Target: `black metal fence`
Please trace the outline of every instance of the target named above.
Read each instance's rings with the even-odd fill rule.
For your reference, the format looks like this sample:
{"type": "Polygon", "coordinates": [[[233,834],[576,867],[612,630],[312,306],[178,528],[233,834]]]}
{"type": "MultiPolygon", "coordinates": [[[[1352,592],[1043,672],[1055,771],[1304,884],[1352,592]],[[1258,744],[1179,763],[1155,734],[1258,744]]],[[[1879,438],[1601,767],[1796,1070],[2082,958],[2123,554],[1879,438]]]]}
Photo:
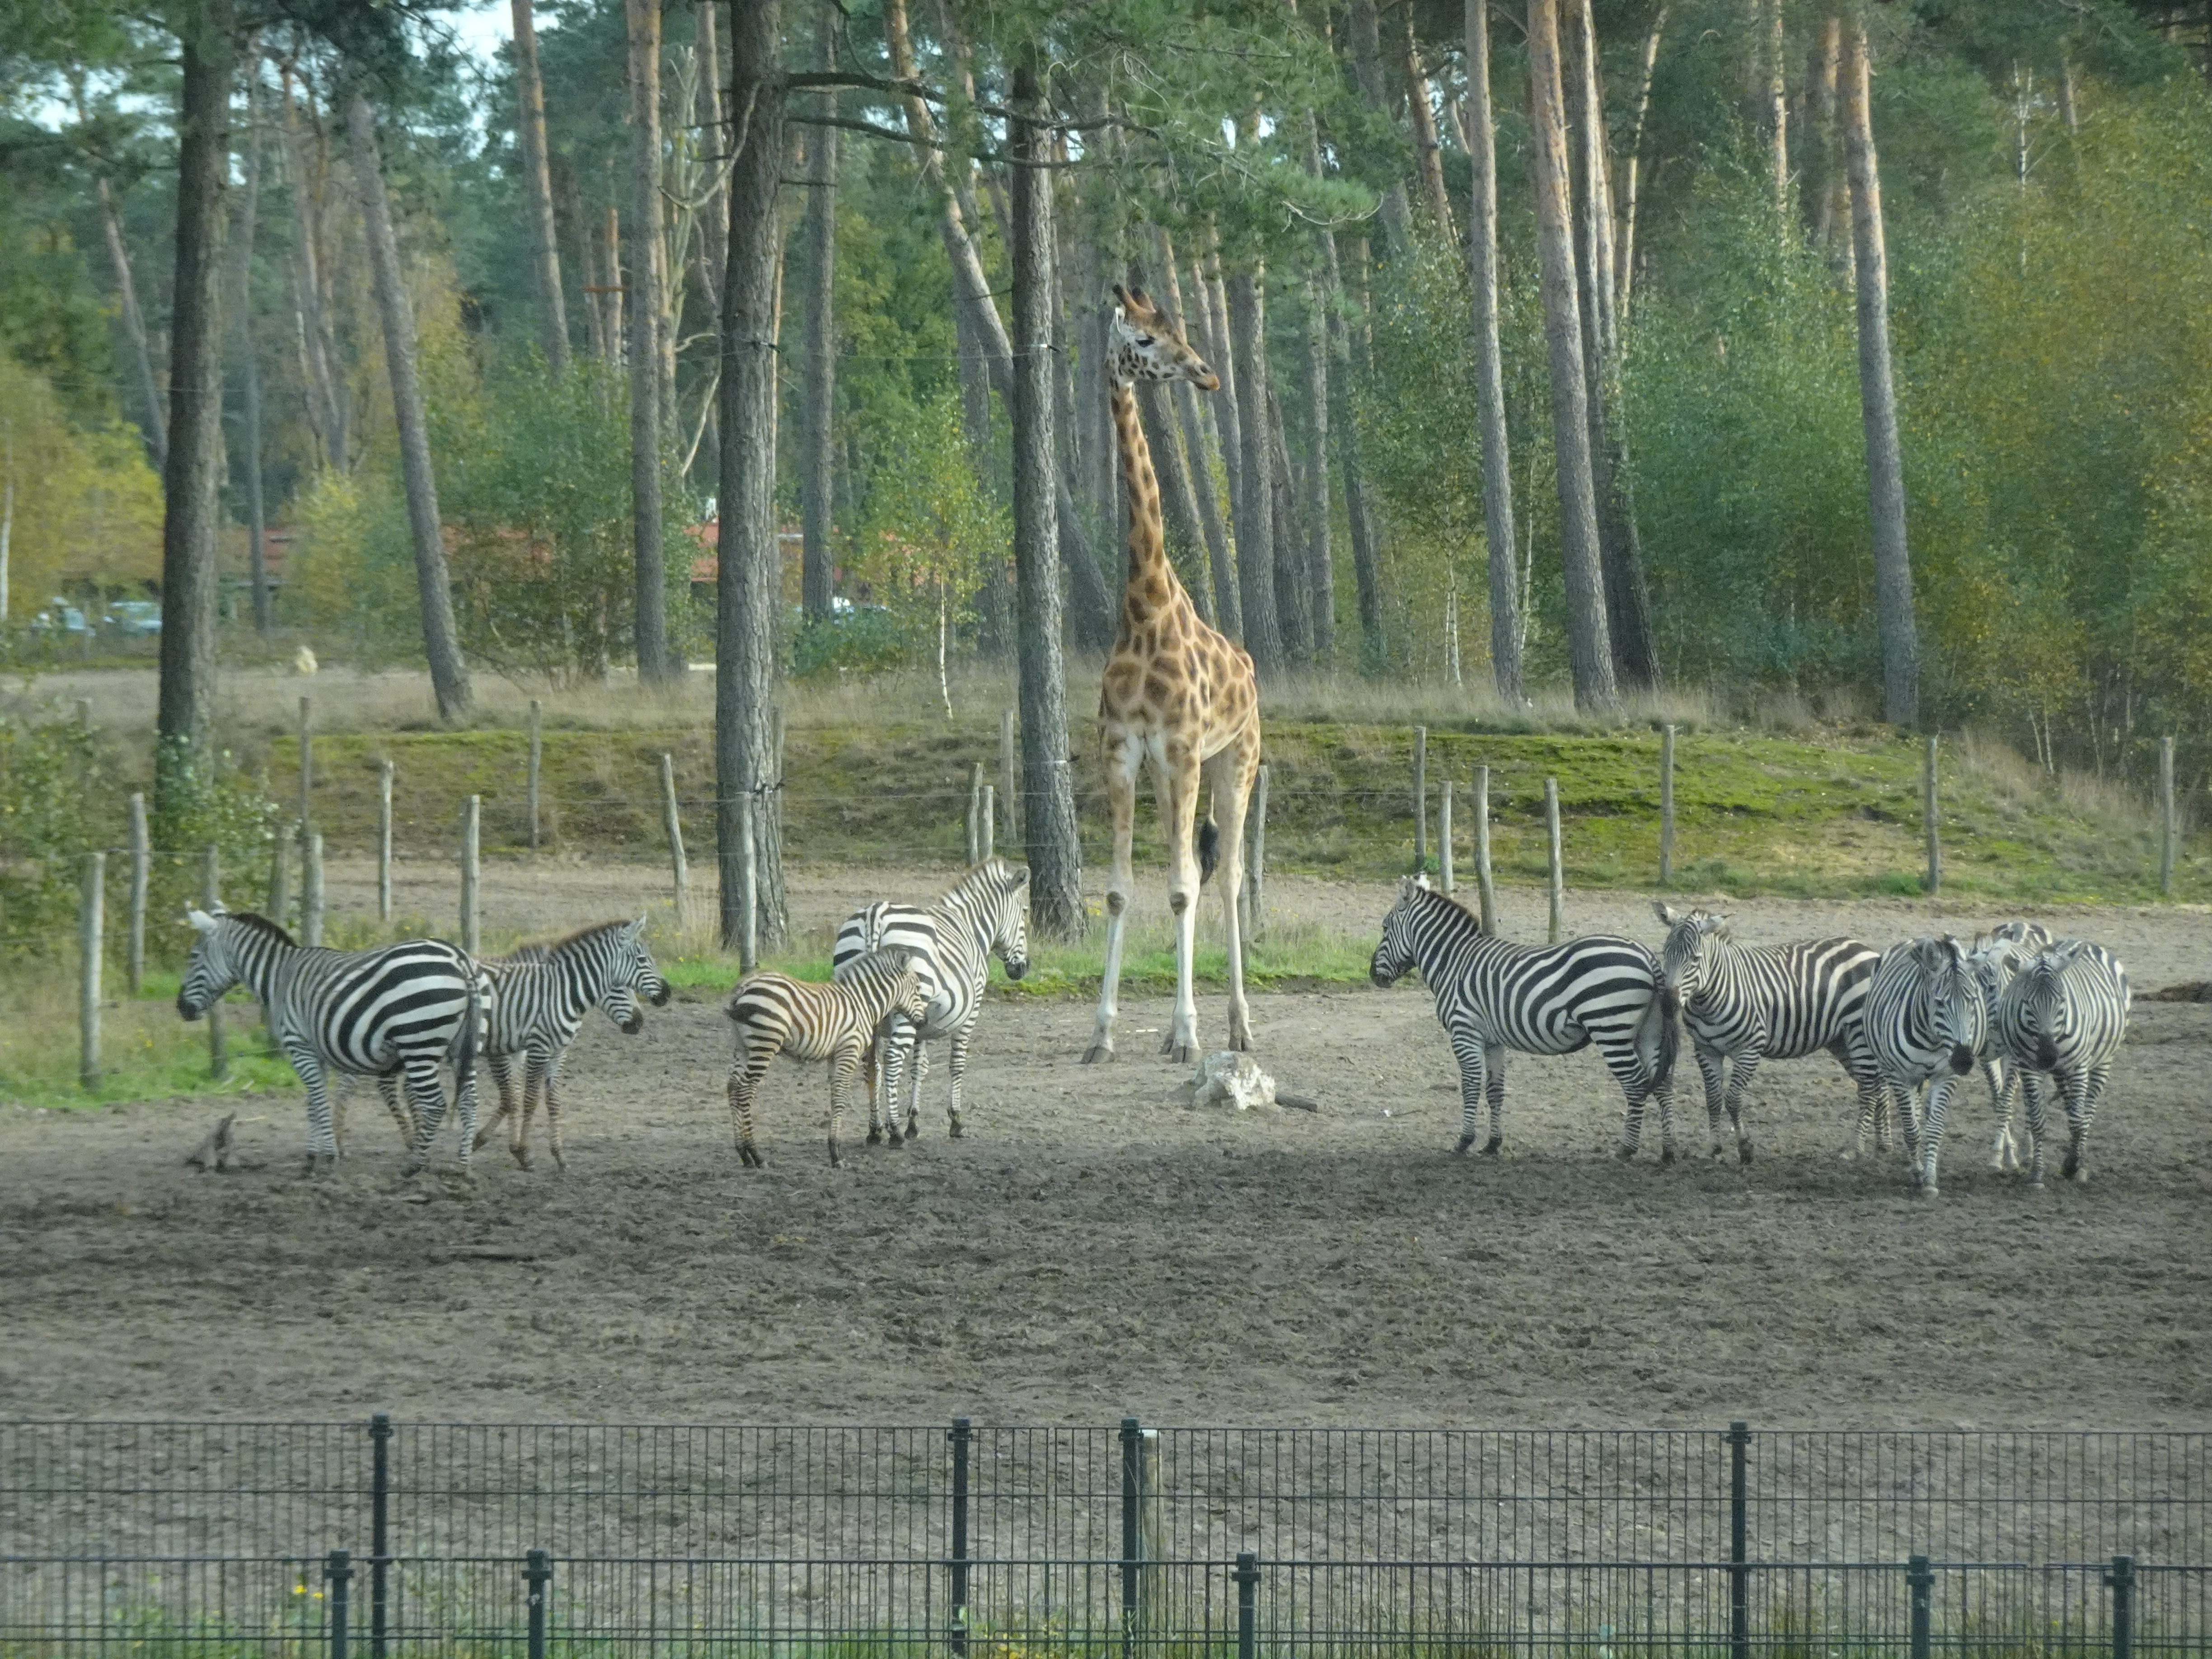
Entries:
{"type": "Polygon", "coordinates": [[[769,1659],[944,1654],[951,1659],[1177,1659],[1203,1654],[1699,1656],[2212,1654],[2212,1436],[2190,1434],[1290,1430],[932,1427],[900,1429],[417,1425],[299,1425],[0,1423],[0,1654],[492,1656],[744,1654],[769,1659]]]}

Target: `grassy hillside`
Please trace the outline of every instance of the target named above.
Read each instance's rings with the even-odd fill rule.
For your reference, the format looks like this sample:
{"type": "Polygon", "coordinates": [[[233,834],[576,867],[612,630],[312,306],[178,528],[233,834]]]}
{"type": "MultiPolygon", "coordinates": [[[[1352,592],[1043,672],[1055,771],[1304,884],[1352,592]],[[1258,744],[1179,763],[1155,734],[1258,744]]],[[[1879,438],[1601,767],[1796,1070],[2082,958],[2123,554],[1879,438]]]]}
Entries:
{"type": "MultiPolygon", "coordinates": [[[[1924,860],[1918,743],[1863,723],[1788,736],[1741,730],[1686,730],[1677,741],[1677,886],[1814,896],[1918,891],[1924,860]]],[[[1459,788],[1458,860],[1471,869],[1473,826],[1466,793],[1475,765],[1491,766],[1494,857],[1504,879],[1540,879],[1545,866],[1542,780],[1559,778],[1568,882],[1576,886],[1649,886],[1657,876],[1660,739],[1656,732],[1500,732],[1465,721],[1428,730],[1431,814],[1445,777],[1459,788]]],[[[2014,899],[2140,901],[2155,897],[2158,847],[2151,812],[2117,787],[2042,775],[2005,749],[1967,739],[1946,744],[1940,769],[1946,890],[2014,899]]],[[[789,857],[805,861],[952,863],[960,856],[970,768],[979,760],[997,778],[996,720],[915,718],[908,702],[895,720],[793,721],[787,741],[784,799],[789,857]]],[[[1409,726],[1310,718],[1272,720],[1266,738],[1271,788],[1267,848],[1271,867],[1372,878],[1412,868],[1414,846],[1409,726]]],[[[526,850],[526,735],[518,729],[334,732],[317,738],[315,814],[333,850],[374,847],[379,763],[395,763],[398,838],[403,852],[429,854],[453,846],[465,797],[481,794],[487,853],[526,850]]],[[[541,816],[547,846],[623,857],[662,855],[659,755],[673,755],[686,842],[697,860],[712,848],[712,731],[702,726],[609,727],[578,724],[546,729],[541,816]]],[[[1071,732],[1087,864],[1105,860],[1107,818],[1089,720],[1071,732]]],[[[2186,848],[2177,876],[2177,897],[2212,900],[2212,861],[2186,848]]],[[[273,793],[289,801],[297,766],[295,740],[283,737],[266,750],[273,793]]],[[[1139,805],[1139,856],[1158,854],[1157,823],[1148,800],[1139,805]]]]}

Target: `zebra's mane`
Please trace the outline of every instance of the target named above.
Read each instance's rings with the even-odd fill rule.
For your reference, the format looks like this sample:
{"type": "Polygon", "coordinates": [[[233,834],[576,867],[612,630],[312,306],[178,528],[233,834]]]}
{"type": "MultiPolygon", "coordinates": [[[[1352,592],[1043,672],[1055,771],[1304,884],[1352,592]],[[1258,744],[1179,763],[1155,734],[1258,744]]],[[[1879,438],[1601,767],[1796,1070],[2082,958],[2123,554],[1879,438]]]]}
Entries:
{"type": "Polygon", "coordinates": [[[298,949],[298,942],[290,933],[278,923],[259,914],[248,911],[228,912],[223,919],[240,924],[253,931],[258,931],[289,946],[298,949]]]}
{"type": "Polygon", "coordinates": [[[504,958],[512,963],[538,963],[550,960],[556,956],[583,945],[614,930],[628,927],[630,923],[625,919],[589,925],[554,941],[527,944],[518,947],[504,958]]]}
{"type": "Polygon", "coordinates": [[[994,854],[990,857],[971,866],[955,880],[939,890],[933,899],[933,906],[957,894],[975,890],[986,885],[995,893],[1006,890],[1006,879],[1014,874],[1014,865],[1003,856],[994,854]],[[988,883],[982,878],[990,878],[988,883]]]}
{"type": "Polygon", "coordinates": [[[1423,885],[1417,885],[1412,890],[1443,907],[1469,923],[1479,934],[1482,933],[1480,914],[1453,896],[1446,894],[1440,890],[1423,885]]]}

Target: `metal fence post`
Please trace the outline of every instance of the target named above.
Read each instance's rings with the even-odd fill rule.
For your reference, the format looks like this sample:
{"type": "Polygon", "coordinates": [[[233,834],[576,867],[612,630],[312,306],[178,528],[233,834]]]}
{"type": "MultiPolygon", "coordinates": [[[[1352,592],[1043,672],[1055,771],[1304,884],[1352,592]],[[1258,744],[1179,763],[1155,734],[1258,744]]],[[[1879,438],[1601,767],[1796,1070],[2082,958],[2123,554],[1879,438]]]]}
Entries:
{"type": "Polygon", "coordinates": [[[1120,1433],[1121,1453],[1121,1608],[1124,1653],[1133,1652],[1141,1620],[1139,1561],[1142,1497],[1142,1430],[1139,1418],[1129,1416],[1122,1419],[1120,1433]]]}
{"type": "Polygon", "coordinates": [[[1907,1578],[1910,1597],[1910,1651],[1911,1659],[1929,1659],[1931,1646],[1931,1604],[1935,1576],[1927,1556],[1915,1555],[1909,1557],[1907,1578]]]}
{"type": "Polygon", "coordinates": [[[327,1600],[329,1659],[346,1659],[349,1653],[349,1582],[353,1575],[349,1553],[344,1548],[330,1551],[325,1561],[324,1576],[330,1587],[327,1600]]]}
{"type": "Polygon", "coordinates": [[[2127,1554],[2117,1554],[2112,1558],[2112,1567],[2104,1582],[2112,1589],[2111,1630],[2112,1659],[2132,1659],[2136,1582],[2134,1557],[2127,1554]]]}
{"type": "Polygon", "coordinates": [[[1237,1659],[1256,1659],[1256,1587],[1261,1577],[1254,1552],[1239,1552],[1232,1577],[1237,1589],[1237,1659]]]}
{"type": "Polygon", "coordinates": [[[1747,1479],[1747,1449],[1751,1437],[1747,1422],[1737,1420],[1731,1423],[1725,1439],[1729,1448],[1730,1562],[1729,1575],[1730,1648],[1734,1659],[1745,1659],[1749,1653],[1747,1479]]]}
{"type": "Polygon", "coordinates": [[[523,1575],[527,1587],[527,1632],[526,1652],[529,1659],[544,1659],[547,1651],[546,1623],[547,1605],[553,1573],[549,1552],[541,1548],[529,1550],[523,1575]]]}
{"type": "Polygon", "coordinates": [[[969,1462],[972,1426],[969,1417],[955,1417],[948,1437],[952,1448],[950,1573],[951,1577],[951,1621],[949,1641],[951,1650],[956,1656],[966,1655],[968,1646],[969,1584],[969,1462]]]}
{"type": "Polygon", "coordinates": [[[386,1659],[388,1569],[390,1562],[389,1525],[390,1497],[389,1448],[394,1431],[390,1414],[378,1412],[373,1415],[368,1427],[372,1450],[370,1597],[370,1659],[386,1659]]]}

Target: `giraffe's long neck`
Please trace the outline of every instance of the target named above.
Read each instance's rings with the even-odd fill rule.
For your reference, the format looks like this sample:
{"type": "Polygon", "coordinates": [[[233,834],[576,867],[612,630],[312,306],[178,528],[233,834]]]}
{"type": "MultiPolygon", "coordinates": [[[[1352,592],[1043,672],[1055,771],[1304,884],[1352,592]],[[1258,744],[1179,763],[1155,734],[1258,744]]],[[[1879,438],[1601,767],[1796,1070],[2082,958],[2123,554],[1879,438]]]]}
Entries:
{"type": "Polygon", "coordinates": [[[1116,432],[1129,519],[1127,573],[1122,611],[1123,629],[1162,610],[1182,588],[1165,552],[1158,484],[1139,416],[1133,384],[1116,378],[1110,384],[1110,407],[1116,432]]]}

